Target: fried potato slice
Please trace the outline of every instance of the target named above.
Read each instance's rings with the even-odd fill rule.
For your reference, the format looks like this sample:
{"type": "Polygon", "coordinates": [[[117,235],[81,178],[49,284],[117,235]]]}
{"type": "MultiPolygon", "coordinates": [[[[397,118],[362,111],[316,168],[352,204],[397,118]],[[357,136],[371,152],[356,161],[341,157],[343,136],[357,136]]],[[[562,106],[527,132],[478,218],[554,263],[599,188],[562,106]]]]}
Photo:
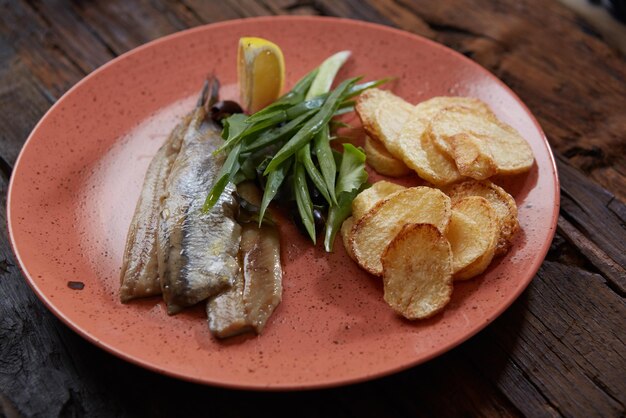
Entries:
{"type": "Polygon", "coordinates": [[[348,255],[352,260],[356,262],[356,259],[353,252],[352,246],[350,242],[351,237],[351,233],[354,225],[354,217],[351,216],[344,220],[342,224],[340,231],[344,247],[348,255]]]}
{"type": "Polygon", "coordinates": [[[470,134],[457,134],[447,139],[451,151],[451,155],[456,164],[458,170],[461,175],[478,180],[484,180],[496,174],[498,170],[497,166],[489,150],[484,148],[484,142],[470,134]]]}
{"type": "Polygon", "coordinates": [[[441,311],[450,300],[453,288],[452,279],[452,251],[448,241],[437,227],[431,224],[421,224],[405,224],[386,248],[382,256],[384,292],[384,299],[394,310],[408,319],[421,319],[430,317],[441,311]]]}
{"type": "Polygon", "coordinates": [[[429,135],[424,135],[428,128],[431,119],[443,109],[453,106],[466,107],[488,115],[493,115],[488,106],[478,99],[463,97],[435,97],[417,104],[402,129],[397,141],[397,154],[407,166],[413,169],[422,178],[437,186],[443,186],[461,180],[463,175],[457,167],[454,160],[448,155],[435,146],[429,135]]]}
{"type": "Polygon", "coordinates": [[[399,156],[398,145],[398,138],[403,127],[414,109],[414,105],[410,104],[399,97],[395,96],[393,99],[389,98],[385,103],[379,105],[376,115],[376,119],[379,129],[379,138],[392,155],[399,156]]]}
{"type": "Polygon", "coordinates": [[[451,245],[453,257],[453,279],[458,280],[469,279],[483,272],[489,265],[494,256],[499,232],[498,220],[495,210],[485,198],[478,196],[467,196],[453,204],[451,218],[445,235],[451,245]]]}
{"type": "Polygon", "coordinates": [[[367,163],[376,171],[380,174],[392,177],[399,177],[407,175],[412,171],[401,161],[391,155],[382,143],[367,136],[365,139],[365,143],[364,150],[367,157],[367,163]]]}
{"type": "Polygon", "coordinates": [[[358,97],[355,109],[362,123],[363,127],[370,137],[381,142],[390,153],[397,158],[396,143],[401,130],[405,122],[413,110],[414,106],[403,99],[388,91],[374,88],[364,92],[358,97]]]}
{"type": "Polygon", "coordinates": [[[362,93],[357,99],[355,107],[355,111],[361,121],[363,127],[368,135],[378,140],[378,135],[375,122],[376,116],[376,111],[379,104],[385,96],[384,91],[379,89],[373,88],[362,93]]]}
{"type": "Polygon", "coordinates": [[[450,243],[452,250],[452,266],[453,274],[463,269],[477,259],[485,250],[486,246],[481,238],[481,232],[478,224],[469,217],[464,214],[453,209],[451,213],[450,222],[446,231],[445,235],[450,243]]]}
{"type": "Polygon", "coordinates": [[[395,193],[380,201],[360,218],[356,223],[352,231],[351,244],[358,264],[373,275],[382,275],[381,256],[386,247],[406,223],[429,223],[436,226],[440,231],[445,231],[449,221],[451,210],[451,203],[449,197],[437,189],[426,187],[413,187],[395,193]]]}
{"type": "Polygon", "coordinates": [[[515,129],[500,121],[494,116],[490,116],[482,112],[462,106],[453,106],[440,111],[431,121],[427,133],[442,152],[455,157],[449,139],[459,134],[466,134],[476,138],[479,145],[478,149],[485,157],[493,160],[499,174],[515,174],[524,172],[530,169],[534,161],[532,150],[528,144],[515,129]]]}
{"type": "Polygon", "coordinates": [[[487,180],[481,181],[469,180],[449,187],[443,190],[452,200],[453,204],[468,196],[480,196],[486,199],[491,205],[495,211],[498,221],[499,230],[498,239],[495,252],[496,256],[505,254],[509,249],[515,234],[519,228],[519,224],[517,216],[517,206],[513,197],[500,187],[487,180]]]}
{"type": "Polygon", "coordinates": [[[381,200],[394,193],[406,189],[405,187],[397,184],[386,181],[379,181],[363,191],[356,196],[352,203],[352,215],[355,220],[361,219],[361,217],[381,200]]]}

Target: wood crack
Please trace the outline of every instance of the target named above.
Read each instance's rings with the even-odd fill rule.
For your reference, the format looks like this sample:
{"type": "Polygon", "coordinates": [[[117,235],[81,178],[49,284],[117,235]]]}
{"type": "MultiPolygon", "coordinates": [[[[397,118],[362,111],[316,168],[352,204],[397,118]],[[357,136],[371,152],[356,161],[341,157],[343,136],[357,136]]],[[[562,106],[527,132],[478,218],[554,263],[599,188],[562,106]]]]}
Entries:
{"type": "Polygon", "coordinates": [[[13,168],[12,167],[5,159],[4,157],[0,155],[0,172],[8,183],[8,181],[12,173],[13,168]]]}
{"type": "Polygon", "coordinates": [[[293,11],[303,7],[310,7],[314,9],[315,9],[315,7],[314,2],[310,0],[298,1],[294,1],[294,2],[283,7],[285,11],[293,11]]]}
{"type": "MultiPolygon", "coordinates": [[[[533,388],[536,392],[553,411],[563,418],[564,415],[559,406],[554,403],[544,392],[539,386],[531,377],[521,365],[515,358],[511,356],[507,359],[510,363],[518,372],[533,388]]],[[[496,345],[502,350],[506,353],[507,351],[505,346],[504,348],[499,341],[496,341],[496,345]]]]}
{"type": "MultiPolygon", "coordinates": [[[[571,356],[565,353],[553,346],[546,346],[547,349],[561,361],[562,361],[565,366],[567,362],[570,359],[577,365],[581,375],[594,385],[599,391],[617,404],[616,406],[623,408],[622,402],[614,397],[612,394],[608,393],[604,384],[598,382],[597,379],[590,376],[586,364],[581,364],[578,360],[578,356],[571,356]]],[[[552,327],[545,323],[541,317],[531,310],[529,312],[543,328],[549,332],[554,337],[554,341],[558,341],[561,342],[562,338],[560,338],[554,334],[552,327]]],[[[552,404],[548,399],[546,399],[562,416],[563,414],[556,405],[552,404]]],[[[538,391],[543,395],[544,389],[543,391],[537,386],[536,386],[538,391]]],[[[530,378],[530,376],[526,376],[533,385],[535,384],[530,378]]],[[[584,354],[578,353],[581,358],[585,358],[584,354]]],[[[516,361],[513,357],[511,361],[517,365],[516,361]]],[[[568,347],[563,343],[561,343],[564,347],[568,347]]],[[[564,372],[568,372],[566,368],[564,372]]],[[[522,373],[526,374],[522,369],[522,373]]]]}
{"type": "MultiPolygon", "coordinates": [[[[531,378],[523,369],[521,372],[524,376],[535,388],[544,398],[548,404],[552,407],[561,415],[563,415],[558,406],[551,402],[549,398],[545,397],[544,392],[531,378]]],[[[614,400],[621,405],[621,403],[608,393],[593,380],[587,373],[583,371],[583,375],[597,387],[608,397],[614,400]]],[[[547,325],[543,322],[541,318],[532,312],[530,312],[534,317],[545,329],[550,330],[547,325]]],[[[549,347],[552,353],[562,360],[561,355],[554,350],[553,347],[549,347]]],[[[515,359],[511,359],[511,361],[515,366],[519,367],[519,365],[515,359]]],[[[550,333],[554,336],[552,332],[550,333]]]]}
{"type": "Polygon", "coordinates": [[[582,234],[575,226],[576,221],[570,218],[566,212],[563,212],[559,218],[557,227],[557,231],[572,245],[577,248],[580,252],[597,270],[605,279],[608,287],[622,297],[626,297],[626,270],[616,262],[596,245],[582,234]]]}
{"type": "Polygon", "coordinates": [[[396,4],[416,15],[435,32],[441,32],[462,35],[470,37],[489,40],[501,47],[504,52],[508,49],[504,43],[493,37],[483,33],[479,33],[455,24],[437,22],[421,13],[411,5],[401,0],[394,0],[396,4]]]}
{"type": "MultiPolygon", "coordinates": [[[[79,73],[85,75],[86,73],[82,67],[78,64],[74,58],[63,49],[56,42],[51,45],[52,49],[56,51],[62,55],[74,68],[79,73]]],[[[27,6],[49,27],[53,27],[52,22],[37,8],[32,0],[24,0],[27,6]]],[[[55,99],[52,103],[56,102],[56,97],[55,99]]]]}
{"type": "Polygon", "coordinates": [[[185,1],[182,1],[180,2],[187,12],[188,12],[196,19],[204,24],[210,23],[203,19],[200,14],[185,1]]]}
{"type": "MultiPolygon", "coordinates": [[[[73,17],[101,44],[112,57],[116,57],[118,55],[112,47],[89,25],[85,21],[79,14],[72,13],[73,17]]],[[[45,22],[48,27],[53,28],[54,26],[44,13],[37,6],[33,0],[24,0],[27,5],[45,22]]],[[[88,72],[66,51],[55,43],[55,48],[65,56],[72,65],[74,65],[81,73],[86,75],[88,72]]]]}

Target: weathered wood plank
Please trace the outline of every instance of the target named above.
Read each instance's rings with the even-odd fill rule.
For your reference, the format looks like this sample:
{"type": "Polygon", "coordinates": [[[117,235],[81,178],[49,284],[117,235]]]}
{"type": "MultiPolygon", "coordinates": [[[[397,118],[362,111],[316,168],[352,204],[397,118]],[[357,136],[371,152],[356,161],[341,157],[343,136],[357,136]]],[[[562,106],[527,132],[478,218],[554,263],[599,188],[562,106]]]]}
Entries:
{"type": "Polygon", "coordinates": [[[67,6],[67,2],[62,0],[29,0],[28,4],[46,26],[52,39],[52,43],[68,57],[83,73],[87,74],[115,57],[114,53],[73,9],[67,6]]]}
{"type": "Polygon", "coordinates": [[[161,1],[142,0],[137,2],[119,1],[81,2],[71,4],[72,9],[108,47],[112,51],[118,55],[140,45],[163,36],[194,26],[204,23],[198,16],[183,3],[165,0],[161,1]]]}
{"type": "MultiPolygon", "coordinates": [[[[370,408],[370,404],[382,403],[376,397],[384,396],[382,405],[394,405],[398,412],[371,416],[410,416],[418,410],[423,416],[434,417],[459,417],[471,412],[477,415],[495,417],[510,417],[521,416],[520,411],[508,400],[508,394],[504,393],[488,378],[483,375],[481,370],[484,366],[477,367],[467,360],[467,346],[462,346],[435,360],[415,368],[372,384],[372,392],[366,396],[372,399],[368,404],[353,406],[354,416],[359,416],[370,408]]],[[[474,342],[484,350],[492,351],[487,342],[477,337],[474,342]]],[[[363,394],[355,394],[354,399],[364,399],[363,394]]]]}
{"type": "Polygon", "coordinates": [[[621,296],[626,296],[626,270],[614,261],[592,241],[584,235],[569,222],[565,218],[560,217],[558,223],[558,232],[567,239],[569,243],[577,247],[581,252],[607,279],[616,292],[621,296]]]}
{"type": "MultiPolygon", "coordinates": [[[[626,317],[626,302],[605,286],[602,276],[573,267],[546,261],[524,296],[483,333],[506,353],[505,372],[501,375],[489,366],[484,369],[521,411],[528,416],[536,416],[538,408],[528,409],[527,389],[515,385],[508,375],[512,368],[515,374],[521,373],[525,378],[546,400],[555,412],[567,416],[619,416],[624,413],[626,402],[626,354],[622,319],[626,317]]],[[[475,350],[475,360],[478,364],[490,361],[490,352],[484,354],[475,350]]]]}
{"type": "Polygon", "coordinates": [[[29,6],[21,2],[15,2],[10,5],[4,3],[0,15],[0,62],[4,65],[0,65],[0,102],[3,106],[0,116],[0,157],[9,167],[2,167],[5,173],[15,161],[23,143],[37,122],[56,99],[81,78],[85,74],[58,46],[66,41],[57,37],[49,29],[46,22],[29,6]]]}
{"type": "MultiPolygon", "coordinates": [[[[0,156],[2,160],[0,169],[6,174],[10,173],[11,168],[15,161],[24,142],[37,122],[52,104],[52,98],[43,90],[38,87],[39,81],[32,76],[26,66],[15,56],[6,56],[7,67],[0,67],[0,127],[0,156]]],[[[0,48],[4,47],[0,39],[0,48]]]]}
{"type": "Polygon", "coordinates": [[[0,42],[11,47],[14,57],[6,64],[19,62],[29,69],[33,79],[39,81],[38,86],[51,100],[55,100],[85,75],[80,68],[59,49],[61,42],[32,8],[21,1],[3,3],[0,15],[0,42]]]}
{"type": "Polygon", "coordinates": [[[494,73],[506,83],[520,96],[538,118],[554,148],[564,154],[572,164],[579,168],[622,200],[626,200],[626,142],[622,138],[626,129],[626,117],[623,110],[626,105],[626,68],[622,57],[587,28],[586,24],[571,11],[556,2],[520,1],[515,0],[488,2],[478,0],[437,2],[425,0],[372,1],[365,3],[355,0],[339,2],[320,0],[313,3],[326,14],[363,19],[385,24],[393,24],[403,29],[432,38],[467,55],[494,73]],[[599,97],[603,100],[589,100],[599,97]]]}
{"type": "MultiPolygon", "coordinates": [[[[561,158],[557,158],[557,165],[561,182],[561,208],[563,216],[577,227],[585,237],[589,239],[619,266],[626,266],[626,223],[616,214],[624,212],[624,204],[615,199],[615,196],[588,179],[579,171],[567,164],[561,158]]],[[[615,286],[623,289],[625,280],[623,276],[615,278],[615,286]]]]}
{"type": "Polygon", "coordinates": [[[382,14],[377,11],[370,3],[374,2],[344,1],[322,0],[317,0],[313,2],[317,9],[320,10],[322,14],[327,15],[341,17],[346,17],[354,19],[361,20],[387,25],[392,25],[392,21],[382,14]]]}

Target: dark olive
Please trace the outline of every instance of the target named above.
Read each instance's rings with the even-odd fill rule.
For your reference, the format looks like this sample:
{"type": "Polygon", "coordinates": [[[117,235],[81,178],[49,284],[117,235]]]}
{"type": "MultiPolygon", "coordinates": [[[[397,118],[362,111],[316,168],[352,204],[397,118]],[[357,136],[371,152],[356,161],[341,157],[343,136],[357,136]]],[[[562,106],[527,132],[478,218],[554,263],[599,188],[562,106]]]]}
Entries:
{"type": "Polygon", "coordinates": [[[322,205],[327,205],[328,202],[326,201],[324,197],[319,191],[313,183],[308,178],[307,181],[308,188],[312,203],[315,205],[324,206],[322,205]]]}
{"type": "Polygon", "coordinates": [[[221,120],[233,114],[239,113],[243,113],[243,109],[241,107],[238,103],[233,101],[226,100],[216,102],[211,108],[211,115],[212,119],[216,122],[221,122],[221,120]]]}
{"type": "MultiPolygon", "coordinates": [[[[320,208],[314,207],[313,211],[313,215],[315,228],[317,234],[324,230],[326,221],[323,210],[320,208]]],[[[296,205],[293,205],[290,211],[290,216],[292,220],[297,227],[300,233],[308,237],[308,233],[303,223],[296,205]]]]}
{"type": "Polygon", "coordinates": [[[322,231],[324,229],[326,221],[323,212],[318,208],[314,208],[313,213],[314,222],[316,231],[318,233],[322,231]]]}
{"type": "Polygon", "coordinates": [[[304,235],[308,237],[308,234],[304,225],[302,221],[298,210],[296,205],[295,204],[291,207],[290,212],[290,216],[293,222],[296,226],[299,232],[304,235]]]}

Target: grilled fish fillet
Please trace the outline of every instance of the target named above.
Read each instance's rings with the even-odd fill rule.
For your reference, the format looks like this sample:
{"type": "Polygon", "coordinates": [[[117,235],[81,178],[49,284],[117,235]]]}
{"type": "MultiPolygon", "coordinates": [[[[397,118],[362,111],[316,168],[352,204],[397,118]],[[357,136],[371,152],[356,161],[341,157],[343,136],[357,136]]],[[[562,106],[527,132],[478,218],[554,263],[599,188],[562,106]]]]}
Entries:
{"type": "Polygon", "coordinates": [[[162,196],[165,189],[165,184],[173,163],[179,151],[181,142],[189,124],[190,117],[186,116],[174,129],[153,158],[146,172],[142,189],[128,233],[120,277],[121,284],[120,291],[120,300],[125,303],[133,299],[161,294],[161,287],[158,273],[156,233],[162,196]]]}
{"type": "Polygon", "coordinates": [[[212,155],[224,142],[220,136],[221,128],[211,121],[207,110],[218,95],[215,87],[208,104],[203,102],[193,113],[179,152],[173,165],[166,186],[157,235],[158,247],[158,267],[163,295],[169,314],[174,314],[186,307],[193,305],[230,287],[234,282],[239,270],[237,258],[241,234],[241,228],[235,219],[238,211],[238,203],[234,195],[234,185],[229,184],[213,208],[207,213],[203,213],[202,208],[205,196],[215,181],[225,159],[224,153],[212,155]]]}
{"type": "MultiPolygon", "coordinates": [[[[248,214],[242,213],[240,217],[243,221],[239,257],[241,268],[232,288],[210,299],[207,305],[207,312],[209,320],[209,327],[212,333],[219,338],[223,338],[249,331],[261,333],[268,319],[282,298],[282,268],[280,262],[280,244],[278,230],[274,225],[264,224],[259,228],[255,219],[248,214]]],[[[237,185],[237,190],[240,197],[254,206],[258,207],[261,199],[261,194],[259,190],[253,183],[245,182],[237,185]]]]}
{"type": "Polygon", "coordinates": [[[231,288],[211,298],[207,304],[207,309],[209,328],[213,335],[219,338],[225,338],[229,337],[252,330],[246,314],[243,296],[244,279],[242,270],[240,269],[231,288]]]}
{"type": "Polygon", "coordinates": [[[246,315],[248,322],[259,335],[269,318],[282,299],[282,269],[280,261],[280,243],[278,230],[275,226],[263,224],[260,228],[255,224],[246,224],[243,228],[240,250],[242,258],[244,283],[243,298],[246,315]]]}

